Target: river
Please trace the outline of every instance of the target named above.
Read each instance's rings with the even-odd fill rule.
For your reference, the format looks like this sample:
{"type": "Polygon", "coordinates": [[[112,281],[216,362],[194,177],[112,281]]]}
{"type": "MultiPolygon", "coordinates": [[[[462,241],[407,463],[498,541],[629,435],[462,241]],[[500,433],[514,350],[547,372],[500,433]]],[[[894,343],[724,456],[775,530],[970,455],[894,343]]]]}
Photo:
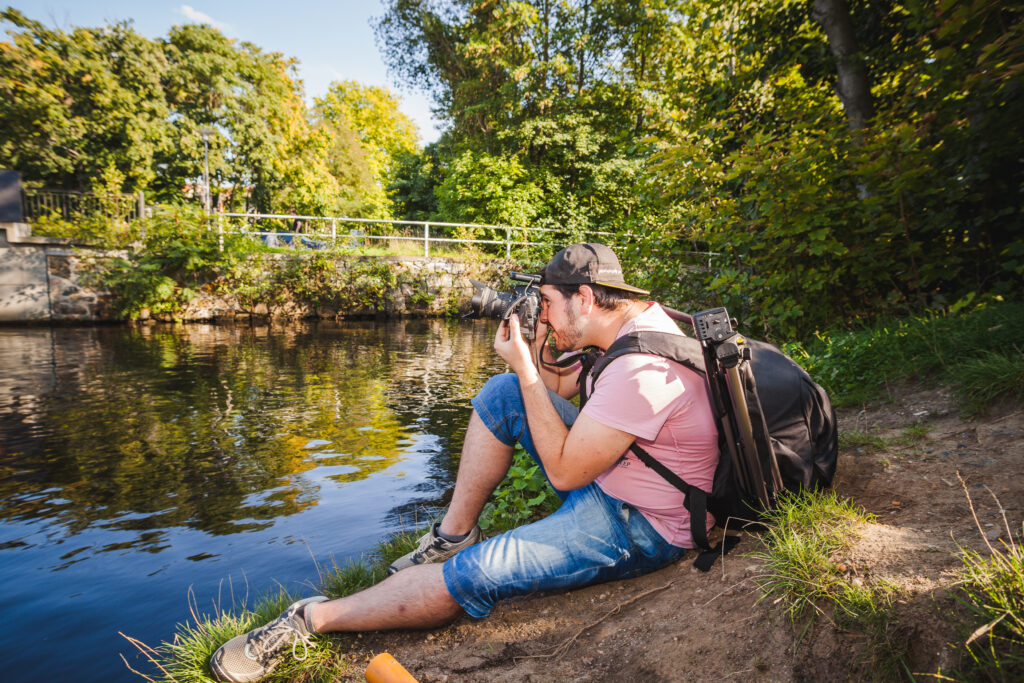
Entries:
{"type": "Polygon", "coordinates": [[[393,322],[295,323],[284,325],[204,325],[128,327],[0,328],[0,617],[0,639],[8,648],[4,679],[11,682],[49,680],[136,681],[119,656],[123,653],[133,667],[152,671],[120,632],[154,646],[173,637],[176,623],[188,621],[190,594],[200,611],[209,612],[273,590],[280,584],[298,593],[311,594],[320,569],[368,553],[389,533],[418,525],[435,513],[452,484],[471,398],[488,376],[504,367],[491,348],[494,326],[487,321],[410,320],[393,322]]]}

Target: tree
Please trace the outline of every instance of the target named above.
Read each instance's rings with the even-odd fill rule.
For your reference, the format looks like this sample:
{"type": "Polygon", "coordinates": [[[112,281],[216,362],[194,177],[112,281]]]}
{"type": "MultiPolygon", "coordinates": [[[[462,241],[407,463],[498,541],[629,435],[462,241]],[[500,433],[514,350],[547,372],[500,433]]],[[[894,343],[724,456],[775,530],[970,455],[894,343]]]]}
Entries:
{"type": "Polygon", "coordinates": [[[165,40],[151,41],[137,34],[128,22],[96,29],[51,30],[10,8],[1,14],[13,41],[0,43],[0,136],[0,164],[20,170],[28,184],[75,190],[146,191],[158,201],[181,201],[185,189],[203,175],[203,128],[220,131],[209,139],[211,183],[215,193],[233,192],[236,207],[246,200],[263,211],[289,209],[319,213],[335,209],[340,189],[327,167],[328,134],[312,129],[292,61],[277,54],[268,54],[249,44],[237,45],[209,26],[176,26],[165,40]]]}
{"type": "Polygon", "coordinates": [[[418,133],[415,124],[399,110],[399,100],[385,88],[362,85],[354,81],[333,82],[326,96],[315,100],[314,115],[319,124],[333,139],[331,151],[332,171],[341,186],[347,188],[353,197],[352,205],[358,215],[387,216],[389,208],[386,192],[393,180],[399,157],[417,152],[418,133]]]}
{"type": "MultiPolygon", "coordinates": [[[[440,218],[460,222],[471,205],[501,207],[513,182],[533,203],[518,213],[536,226],[566,230],[558,239],[633,220],[644,204],[631,190],[651,148],[645,141],[654,118],[648,82],[664,58],[659,37],[670,28],[665,3],[647,3],[641,8],[623,0],[534,1],[454,0],[447,2],[392,0],[377,27],[378,39],[390,67],[400,78],[433,94],[438,113],[451,124],[438,146],[445,174],[456,173],[460,178],[438,184],[440,218]],[[496,195],[454,197],[449,190],[456,187],[495,191],[496,195]],[[514,176],[496,183],[494,173],[500,167],[514,176]]],[[[481,221],[498,222],[496,215],[488,219],[474,211],[481,221]]]]}
{"type": "Polygon", "coordinates": [[[326,213],[336,208],[338,186],[327,167],[326,154],[330,139],[321,131],[314,131],[308,120],[300,85],[294,74],[295,63],[275,53],[265,53],[247,42],[239,46],[208,25],[176,26],[163,44],[169,66],[166,78],[167,100],[174,114],[175,151],[164,160],[163,192],[168,197],[182,190],[181,179],[201,176],[203,144],[199,130],[212,127],[222,133],[210,139],[211,184],[216,190],[225,186],[247,195],[248,202],[262,212],[294,210],[305,213],[326,213]]]}
{"type": "Polygon", "coordinates": [[[9,7],[0,14],[0,20],[9,24],[10,42],[0,42],[0,165],[20,170],[27,182],[69,190],[88,190],[101,185],[116,191],[147,189],[157,177],[156,160],[170,152],[172,141],[169,112],[160,82],[168,66],[160,48],[134,31],[128,22],[97,29],[76,28],[70,33],[49,29],[9,7]]]}

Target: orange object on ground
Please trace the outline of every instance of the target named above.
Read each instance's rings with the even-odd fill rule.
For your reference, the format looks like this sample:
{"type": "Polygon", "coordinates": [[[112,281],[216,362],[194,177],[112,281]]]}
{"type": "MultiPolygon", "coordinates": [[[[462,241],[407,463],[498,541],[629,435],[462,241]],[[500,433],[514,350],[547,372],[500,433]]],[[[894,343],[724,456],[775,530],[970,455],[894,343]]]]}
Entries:
{"type": "Polygon", "coordinates": [[[368,683],[417,683],[417,680],[388,653],[381,653],[372,659],[365,672],[368,683]]]}

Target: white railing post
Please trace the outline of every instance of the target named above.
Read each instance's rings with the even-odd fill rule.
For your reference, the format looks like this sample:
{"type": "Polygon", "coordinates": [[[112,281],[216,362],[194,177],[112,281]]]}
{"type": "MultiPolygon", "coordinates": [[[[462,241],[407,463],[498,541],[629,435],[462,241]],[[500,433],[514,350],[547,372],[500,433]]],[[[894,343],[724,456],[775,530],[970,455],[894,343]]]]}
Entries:
{"type": "Polygon", "coordinates": [[[331,231],[332,247],[337,247],[337,218],[332,216],[331,223],[331,231]]]}
{"type": "Polygon", "coordinates": [[[219,214],[217,223],[218,225],[218,239],[219,251],[223,253],[224,247],[224,237],[223,216],[219,214]]]}
{"type": "Polygon", "coordinates": [[[429,257],[429,231],[430,223],[424,223],[424,258],[429,257]]]}
{"type": "Polygon", "coordinates": [[[507,226],[505,227],[506,234],[506,259],[511,259],[511,227],[507,226]]]}

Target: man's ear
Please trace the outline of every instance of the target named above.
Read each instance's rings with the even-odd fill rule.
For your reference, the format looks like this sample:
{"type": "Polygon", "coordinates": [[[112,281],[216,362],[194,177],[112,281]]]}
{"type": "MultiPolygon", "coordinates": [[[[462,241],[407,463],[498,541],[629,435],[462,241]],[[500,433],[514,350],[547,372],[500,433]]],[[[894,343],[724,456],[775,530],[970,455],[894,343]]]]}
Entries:
{"type": "Polygon", "coordinates": [[[589,285],[584,284],[580,286],[577,293],[581,298],[581,303],[580,310],[581,314],[588,314],[592,312],[595,304],[594,293],[592,289],[589,285]]]}

